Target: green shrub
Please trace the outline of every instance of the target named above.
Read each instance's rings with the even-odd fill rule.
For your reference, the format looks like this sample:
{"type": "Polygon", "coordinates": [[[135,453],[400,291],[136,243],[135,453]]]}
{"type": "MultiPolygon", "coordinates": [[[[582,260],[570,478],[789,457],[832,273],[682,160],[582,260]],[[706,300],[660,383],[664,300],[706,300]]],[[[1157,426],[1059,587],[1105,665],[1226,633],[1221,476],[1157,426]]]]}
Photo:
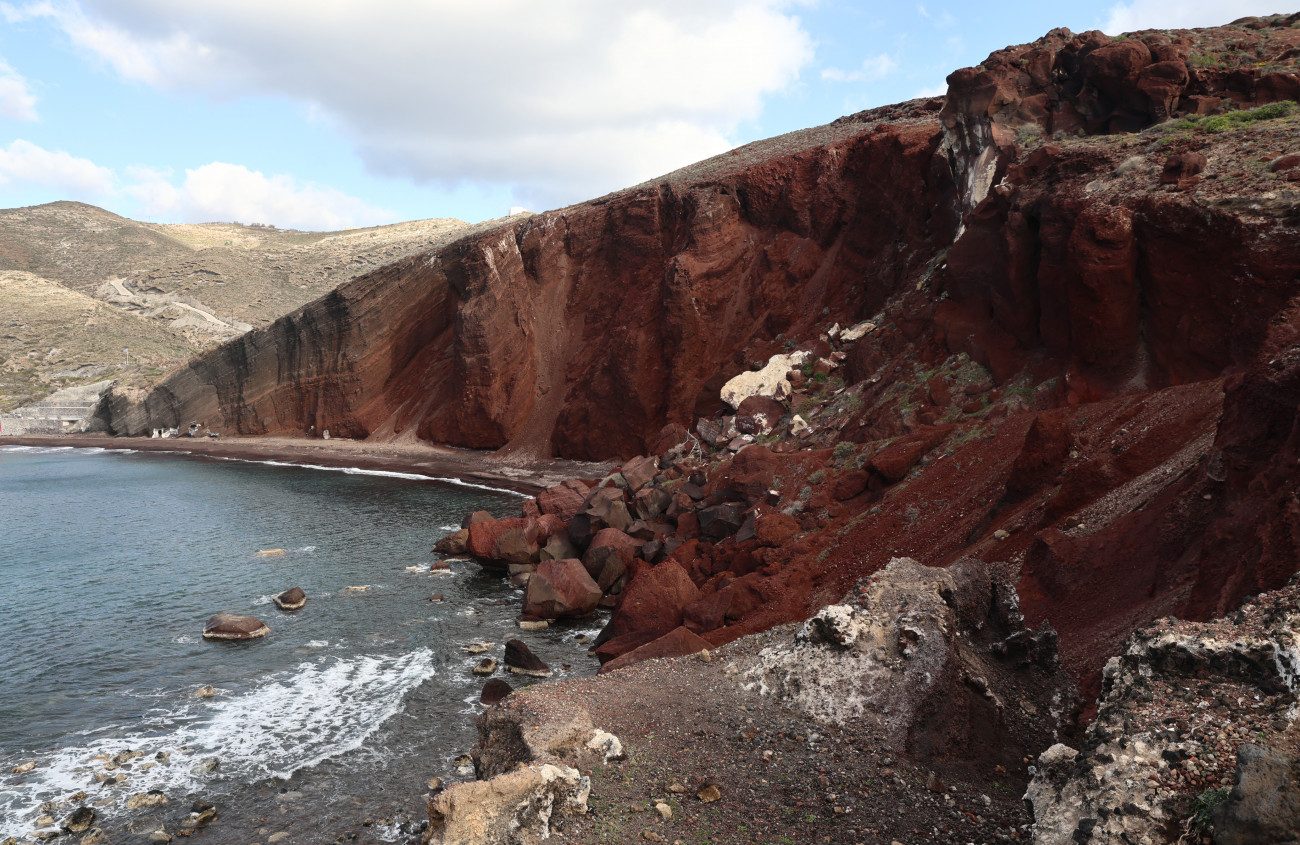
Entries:
{"type": "Polygon", "coordinates": [[[1192,815],[1190,820],[1192,832],[1202,836],[1211,832],[1213,828],[1213,816],[1218,807],[1226,801],[1230,792],[1229,788],[1224,787],[1204,790],[1194,801],[1192,815]]]}
{"type": "Polygon", "coordinates": [[[1287,100],[1268,104],[1250,109],[1235,110],[1216,115],[1186,117],[1170,124],[1170,128],[1177,131],[1184,130],[1211,133],[1219,133],[1243,128],[1258,122],[1287,117],[1295,114],[1300,107],[1296,102],[1287,100]]]}

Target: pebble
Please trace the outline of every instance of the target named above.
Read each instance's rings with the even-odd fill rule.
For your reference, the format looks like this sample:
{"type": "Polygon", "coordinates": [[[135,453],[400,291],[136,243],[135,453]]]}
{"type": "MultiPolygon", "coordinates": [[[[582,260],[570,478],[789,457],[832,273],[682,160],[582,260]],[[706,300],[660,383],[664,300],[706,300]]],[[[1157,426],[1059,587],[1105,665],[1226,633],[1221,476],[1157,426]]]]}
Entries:
{"type": "Polygon", "coordinates": [[[217,695],[217,691],[215,687],[211,685],[205,685],[198,688],[194,693],[195,697],[202,699],[206,699],[214,697],[217,695]]]}
{"type": "Polygon", "coordinates": [[[654,805],[655,810],[663,819],[667,820],[672,818],[673,812],[671,806],[662,801],[657,801],[654,805]]]}
{"type": "Polygon", "coordinates": [[[289,832],[281,831],[270,835],[267,840],[267,842],[273,845],[289,838],[289,832]]]}
{"type": "Polygon", "coordinates": [[[699,789],[696,794],[698,800],[704,803],[712,803],[720,800],[721,796],[720,789],[714,784],[706,784],[699,789]]]}
{"type": "Polygon", "coordinates": [[[152,842],[162,843],[166,843],[171,841],[173,837],[163,828],[158,828],[148,835],[148,840],[152,842]]]}

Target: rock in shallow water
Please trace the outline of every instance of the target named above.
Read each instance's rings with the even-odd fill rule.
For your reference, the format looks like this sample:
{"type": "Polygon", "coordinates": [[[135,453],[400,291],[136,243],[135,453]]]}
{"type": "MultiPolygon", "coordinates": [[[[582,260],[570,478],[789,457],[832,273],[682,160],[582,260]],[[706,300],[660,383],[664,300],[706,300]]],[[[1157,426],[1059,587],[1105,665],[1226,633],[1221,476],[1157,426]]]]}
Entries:
{"type": "Polygon", "coordinates": [[[505,643],[504,662],[510,672],[538,677],[549,677],[552,673],[550,667],[533,653],[525,643],[517,639],[511,639],[505,643]]]}
{"type": "Polygon", "coordinates": [[[486,706],[492,706],[503,700],[513,692],[513,689],[509,683],[501,679],[494,679],[488,681],[484,686],[480,696],[480,703],[486,706]]]}
{"type": "Polygon", "coordinates": [[[300,609],[305,605],[307,598],[304,591],[299,587],[293,587],[285,591],[274,597],[273,601],[279,609],[286,611],[291,611],[300,609]]]}
{"type": "Polygon", "coordinates": [[[203,637],[207,639],[224,640],[245,640],[263,637],[270,632],[269,627],[263,622],[255,617],[224,613],[218,613],[209,618],[203,632],[203,637]]]}

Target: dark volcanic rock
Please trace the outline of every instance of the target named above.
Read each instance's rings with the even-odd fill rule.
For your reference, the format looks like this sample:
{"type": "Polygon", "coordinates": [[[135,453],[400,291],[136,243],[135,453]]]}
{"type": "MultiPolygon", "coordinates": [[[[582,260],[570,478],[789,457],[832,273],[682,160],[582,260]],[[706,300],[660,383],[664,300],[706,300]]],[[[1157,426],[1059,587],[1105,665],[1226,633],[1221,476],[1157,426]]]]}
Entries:
{"type": "Polygon", "coordinates": [[[503,700],[512,693],[513,689],[509,683],[501,679],[495,678],[489,680],[485,683],[480,696],[480,703],[486,706],[492,706],[503,700]]]}
{"type": "Polygon", "coordinates": [[[299,587],[293,587],[273,597],[274,602],[280,610],[291,611],[301,609],[307,603],[307,597],[304,591],[299,587]]]}
{"type": "Polygon", "coordinates": [[[254,617],[225,613],[218,613],[209,618],[203,631],[203,637],[208,639],[225,640],[247,640],[263,637],[271,631],[264,622],[254,617]]]}
{"type": "Polygon", "coordinates": [[[524,642],[518,639],[510,639],[505,643],[504,662],[508,670],[514,673],[542,677],[549,677],[553,672],[548,665],[536,656],[524,642]]]}

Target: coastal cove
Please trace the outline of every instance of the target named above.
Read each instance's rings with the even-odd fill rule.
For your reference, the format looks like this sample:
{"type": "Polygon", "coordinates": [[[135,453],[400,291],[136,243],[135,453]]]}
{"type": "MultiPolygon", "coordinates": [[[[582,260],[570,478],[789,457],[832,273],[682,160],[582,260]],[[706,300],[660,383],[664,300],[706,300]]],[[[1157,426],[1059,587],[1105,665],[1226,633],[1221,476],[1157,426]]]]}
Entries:
{"type": "Polygon", "coordinates": [[[263,454],[187,456],[151,453],[118,439],[113,448],[18,444],[0,439],[0,575],[8,585],[0,607],[9,621],[0,640],[0,838],[30,835],[43,815],[63,819],[69,797],[83,791],[103,831],[145,836],[162,826],[171,831],[196,803],[216,805],[220,841],[255,840],[284,830],[286,842],[399,841],[422,818],[424,783],[431,775],[456,771],[452,761],[469,748],[482,680],[470,671],[479,658],[463,651],[468,643],[522,637],[562,675],[594,673],[595,663],[573,639],[599,626],[599,619],[527,633],[515,627],[519,593],[466,559],[450,560],[448,570],[431,570],[431,545],[474,509],[504,515],[517,511],[521,498],[505,484],[433,478],[394,463],[379,469],[302,460],[300,466],[263,454]],[[265,620],[271,635],[252,643],[213,643],[200,638],[206,617],[223,610],[265,620]],[[293,585],[306,591],[307,606],[293,614],[278,611],[270,599],[293,585]]]}

